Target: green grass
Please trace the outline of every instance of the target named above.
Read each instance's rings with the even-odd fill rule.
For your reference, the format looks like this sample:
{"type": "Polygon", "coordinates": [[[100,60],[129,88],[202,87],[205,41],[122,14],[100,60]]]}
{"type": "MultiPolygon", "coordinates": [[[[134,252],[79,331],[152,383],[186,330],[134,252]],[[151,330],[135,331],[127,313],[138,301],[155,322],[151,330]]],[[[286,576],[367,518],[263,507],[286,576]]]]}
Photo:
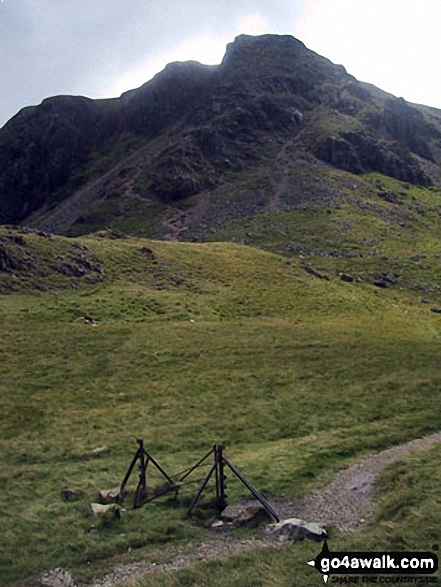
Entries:
{"type": "MultiPolygon", "coordinates": [[[[357,457],[439,430],[441,377],[438,370],[441,335],[440,318],[419,302],[411,288],[378,290],[368,283],[343,283],[334,273],[328,282],[309,274],[300,266],[304,261],[231,244],[209,243],[205,245],[91,237],[76,241],[88,248],[79,250],[74,241],[58,237],[49,239],[25,231],[21,244],[8,242],[17,257],[33,259],[32,269],[3,274],[3,284],[12,283],[16,292],[1,297],[3,362],[0,373],[1,452],[2,458],[0,505],[4,523],[0,542],[3,584],[18,585],[54,567],[68,568],[79,581],[109,570],[114,564],[143,558],[167,556],[168,545],[197,544],[208,532],[200,523],[182,521],[185,505],[198,485],[188,486],[177,509],[164,505],[164,500],[124,514],[122,520],[97,522],[88,512],[99,491],[120,484],[136,448],[135,438],[143,435],[148,449],[171,474],[196,462],[217,441],[225,442],[227,455],[268,498],[281,499],[302,495],[329,482],[333,474],[357,457]],[[52,268],[78,263],[80,253],[101,268],[101,282],[93,270],[81,276],[67,275],[52,268]],[[83,491],[80,501],[63,503],[59,492],[66,486],[83,491]],[[93,448],[107,446],[100,458],[92,455],[93,448]],[[93,317],[95,324],[85,323],[84,316],[93,317]]],[[[247,555],[228,564],[230,584],[267,584],[269,570],[279,556],[281,567],[292,548],[247,555]],[[257,565],[247,578],[239,579],[248,566],[257,565]]],[[[245,489],[231,480],[230,500],[248,497],[245,489]]],[[[315,546],[302,545],[294,548],[299,561],[315,546]]],[[[392,540],[382,524],[375,540],[392,540]]],[[[220,573],[219,562],[207,566],[214,578],[220,573]]],[[[192,584],[185,573],[176,577],[177,584],[192,584]]]]}
{"type": "Polygon", "coordinates": [[[67,236],[78,236],[106,229],[118,230],[124,233],[135,234],[141,237],[155,238],[161,234],[160,223],[165,216],[164,205],[151,199],[143,201],[139,198],[124,197],[114,194],[105,199],[95,202],[88,209],[74,224],[67,232],[67,236]]]}

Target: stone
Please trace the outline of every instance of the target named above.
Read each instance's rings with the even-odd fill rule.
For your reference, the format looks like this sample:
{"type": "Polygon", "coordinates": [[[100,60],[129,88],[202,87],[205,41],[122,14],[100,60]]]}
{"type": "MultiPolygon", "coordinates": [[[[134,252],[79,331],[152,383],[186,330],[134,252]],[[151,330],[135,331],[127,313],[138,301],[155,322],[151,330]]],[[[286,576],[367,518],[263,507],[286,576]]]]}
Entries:
{"type": "Polygon", "coordinates": [[[382,288],[386,288],[390,285],[396,285],[398,282],[399,275],[391,271],[386,271],[380,274],[378,273],[373,275],[374,280],[373,284],[378,287],[382,288]]]}
{"type": "Polygon", "coordinates": [[[398,280],[399,275],[393,272],[386,272],[382,274],[385,281],[391,284],[396,284],[398,280]]]}
{"type": "Polygon", "coordinates": [[[156,259],[155,255],[151,248],[145,246],[141,248],[141,252],[147,256],[151,261],[155,261],[156,259]]]}
{"type": "Polygon", "coordinates": [[[104,505],[102,504],[95,503],[91,503],[91,507],[93,515],[98,516],[96,515],[101,515],[106,513],[110,510],[114,508],[113,504],[104,505]]]}
{"type": "Polygon", "coordinates": [[[307,538],[317,541],[319,541],[327,538],[327,532],[321,525],[315,522],[309,522],[296,518],[290,518],[281,521],[277,524],[273,525],[270,531],[271,536],[276,539],[282,541],[301,541],[307,538]]]}
{"type": "Polygon", "coordinates": [[[69,571],[64,570],[60,568],[56,568],[46,572],[40,579],[37,584],[43,587],[75,587],[74,581],[69,571]]]}
{"type": "Polygon", "coordinates": [[[228,522],[221,520],[216,520],[211,524],[211,529],[218,532],[224,532],[233,529],[234,525],[232,522],[228,522]]]}
{"type": "Polygon", "coordinates": [[[121,509],[114,504],[109,504],[105,505],[96,503],[91,503],[92,514],[95,516],[102,516],[110,513],[114,515],[115,517],[120,518],[121,516],[121,509]]]}
{"type": "Polygon", "coordinates": [[[255,527],[264,522],[268,522],[272,520],[271,516],[257,501],[249,504],[242,504],[228,505],[223,511],[221,515],[221,520],[232,523],[235,526],[251,525],[255,527]]]}
{"type": "Polygon", "coordinates": [[[380,288],[385,289],[388,287],[388,283],[382,280],[377,280],[373,282],[373,285],[380,288]]]}
{"type": "Polygon", "coordinates": [[[352,275],[345,273],[340,273],[340,279],[345,282],[347,282],[349,283],[354,281],[354,277],[352,275]]]}
{"type": "Polygon", "coordinates": [[[104,453],[107,449],[109,447],[105,446],[101,446],[96,448],[91,451],[91,454],[95,456],[99,456],[104,453]]]}
{"type": "Polygon", "coordinates": [[[69,488],[63,488],[61,491],[61,495],[64,501],[76,501],[81,498],[81,494],[79,491],[69,488]]]}
{"type": "Polygon", "coordinates": [[[91,317],[90,316],[86,316],[82,318],[83,322],[86,324],[92,325],[96,325],[97,324],[95,320],[91,317]]]}
{"type": "Polygon", "coordinates": [[[342,137],[331,136],[327,136],[319,144],[314,153],[317,158],[341,169],[357,174],[362,173],[364,169],[359,156],[353,144],[342,137]]]}
{"type": "Polygon", "coordinates": [[[99,498],[101,503],[104,504],[111,504],[116,502],[119,496],[120,491],[120,487],[113,487],[115,488],[104,490],[102,490],[99,494],[99,498]]]}
{"type": "Polygon", "coordinates": [[[437,313],[441,314],[441,307],[433,307],[435,308],[431,308],[431,312],[436,313],[437,313]]]}

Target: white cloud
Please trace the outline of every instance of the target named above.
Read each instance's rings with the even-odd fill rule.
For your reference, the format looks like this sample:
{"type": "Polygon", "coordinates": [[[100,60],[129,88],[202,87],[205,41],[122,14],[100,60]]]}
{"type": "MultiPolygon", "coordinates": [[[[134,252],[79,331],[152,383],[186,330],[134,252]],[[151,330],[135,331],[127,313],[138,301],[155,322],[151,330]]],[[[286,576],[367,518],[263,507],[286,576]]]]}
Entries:
{"type": "Polygon", "coordinates": [[[433,0],[331,0],[310,0],[305,6],[300,19],[294,27],[296,35],[310,48],[337,63],[343,64],[347,70],[361,80],[373,83],[383,89],[412,101],[440,106],[441,87],[439,57],[440,49],[440,38],[438,28],[441,21],[441,3],[433,0]]]}
{"type": "Polygon", "coordinates": [[[187,39],[178,45],[154,58],[149,58],[142,64],[136,68],[125,73],[114,81],[107,89],[104,93],[104,97],[109,97],[118,96],[125,91],[138,87],[149,80],[169,63],[176,61],[196,60],[208,65],[220,63],[222,59],[228,39],[221,37],[216,37],[210,34],[207,34],[187,39]]]}
{"type": "Polygon", "coordinates": [[[441,37],[438,30],[441,22],[441,0],[244,0],[240,2],[232,0],[150,0],[143,2],[139,0],[60,0],[0,0],[0,30],[1,46],[0,77],[0,125],[23,105],[37,103],[46,96],[60,94],[81,94],[96,98],[115,96],[145,83],[172,61],[196,60],[208,64],[220,63],[227,45],[238,34],[292,34],[304,41],[307,46],[337,63],[341,63],[359,79],[371,82],[406,99],[441,107],[441,37]]]}
{"type": "Polygon", "coordinates": [[[194,60],[209,65],[219,64],[224,56],[226,45],[233,40],[234,36],[240,34],[258,35],[273,32],[269,21],[259,13],[247,15],[237,21],[233,36],[205,34],[188,38],[170,49],[153,58],[149,58],[141,65],[117,78],[104,92],[104,97],[115,97],[130,89],[136,88],[152,78],[157,73],[164,69],[167,64],[176,61],[183,61],[194,60]]]}
{"type": "Polygon", "coordinates": [[[270,23],[268,19],[264,17],[260,14],[256,13],[257,14],[251,14],[244,17],[240,20],[236,26],[236,34],[240,34],[259,35],[266,34],[272,32],[270,23]]]}

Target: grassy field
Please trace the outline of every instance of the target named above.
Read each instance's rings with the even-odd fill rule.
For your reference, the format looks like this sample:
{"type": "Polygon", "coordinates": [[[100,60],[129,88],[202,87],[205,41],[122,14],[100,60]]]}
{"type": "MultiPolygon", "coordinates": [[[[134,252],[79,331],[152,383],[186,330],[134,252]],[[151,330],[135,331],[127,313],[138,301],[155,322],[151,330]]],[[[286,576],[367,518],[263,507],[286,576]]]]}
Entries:
{"type": "MultiPolygon", "coordinates": [[[[332,475],[357,457],[439,430],[441,417],[439,356],[441,337],[441,318],[419,299],[411,280],[408,287],[375,288],[369,281],[344,283],[330,267],[321,268],[318,257],[307,261],[317,272],[328,271],[328,281],[305,270],[305,259],[283,256],[233,244],[191,244],[108,238],[109,234],[72,240],[4,229],[0,235],[11,266],[1,274],[2,356],[0,387],[1,439],[0,506],[3,522],[0,551],[2,585],[20,585],[55,567],[69,568],[78,582],[107,571],[117,563],[146,558],[159,561],[168,546],[200,542],[209,532],[200,521],[183,521],[185,506],[198,485],[187,487],[178,506],[171,507],[160,500],[142,508],[125,512],[121,520],[93,520],[89,511],[100,490],[119,485],[136,448],[135,438],[142,435],[148,448],[170,474],[190,466],[216,442],[222,441],[230,458],[269,499],[281,499],[302,495],[331,481],[332,475]],[[81,500],[64,503],[59,493],[65,486],[81,491],[81,500]],[[107,448],[97,456],[91,451],[99,446],[107,448]]],[[[381,511],[363,538],[369,545],[398,545],[409,518],[416,519],[409,544],[429,548],[440,533],[435,524],[426,539],[427,519],[440,511],[433,480],[440,478],[439,453],[434,449],[385,475],[381,482],[381,511]]],[[[206,585],[228,585],[288,585],[294,567],[298,572],[317,545],[304,545],[254,553],[160,579],[164,585],[206,585]]],[[[247,497],[246,489],[231,483],[230,501],[247,497]]],[[[308,584],[307,566],[298,585],[317,584],[317,576],[308,584]]],[[[428,270],[433,282],[439,273],[435,265],[428,270]]]]}

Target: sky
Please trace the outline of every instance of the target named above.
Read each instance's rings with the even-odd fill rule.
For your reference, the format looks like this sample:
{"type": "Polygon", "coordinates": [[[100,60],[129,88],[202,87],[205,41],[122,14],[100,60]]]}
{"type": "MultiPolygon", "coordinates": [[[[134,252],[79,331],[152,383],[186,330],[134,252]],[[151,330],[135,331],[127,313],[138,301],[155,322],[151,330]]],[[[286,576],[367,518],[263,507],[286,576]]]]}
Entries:
{"type": "Polygon", "coordinates": [[[372,83],[384,90],[409,101],[441,108],[441,0],[240,0],[91,0],[0,0],[0,127],[24,106],[37,104],[47,97],[60,94],[83,95],[93,98],[115,97],[127,90],[139,87],[172,61],[196,60],[206,64],[217,64],[221,62],[227,44],[240,34],[291,34],[304,42],[306,46],[336,63],[344,65],[348,72],[360,80],[372,83]]]}

